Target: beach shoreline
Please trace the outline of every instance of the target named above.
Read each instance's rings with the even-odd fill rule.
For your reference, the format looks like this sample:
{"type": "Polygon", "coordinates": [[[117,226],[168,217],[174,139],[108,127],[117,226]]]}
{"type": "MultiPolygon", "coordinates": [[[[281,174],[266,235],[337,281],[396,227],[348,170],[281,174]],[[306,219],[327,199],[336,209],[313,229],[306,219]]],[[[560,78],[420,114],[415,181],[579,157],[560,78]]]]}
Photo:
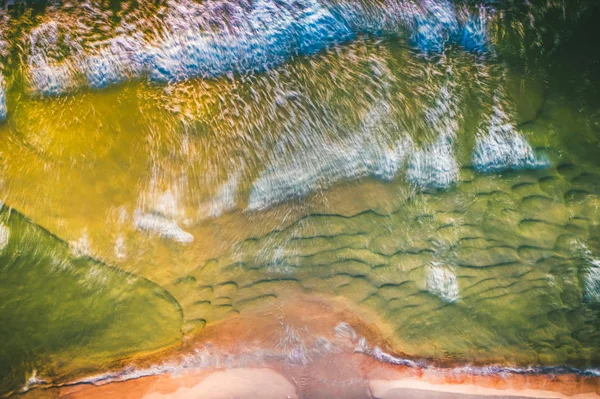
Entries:
{"type": "Polygon", "coordinates": [[[18,396],[27,399],[52,399],[56,398],[85,399],[121,398],[126,399],[268,398],[400,398],[449,399],[460,397],[477,398],[489,397],[530,398],[600,398],[600,376],[571,372],[567,369],[544,368],[545,372],[499,365],[451,365],[415,359],[394,351],[385,339],[385,325],[374,319],[375,315],[363,312],[340,300],[324,297],[302,295],[279,304],[276,309],[269,305],[259,306],[238,316],[214,325],[210,325],[185,339],[181,346],[133,361],[119,369],[100,374],[75,379],[56,385],[33,384],[18,396]]]}
{"type": "MultiPolygon", "coordinates": [[[[100,399],[111,398],[134,399],[172,399],[279,398],[303,398],[307,397],[332,398],[398,399],[405,398],[440,399],[467,398],[572,398],[577,399],[590,398],[600,398],[600,380],[595,377],[578,377],[570,375],[556,376],[530,376],[524,379],[513,376],[493,376],[479,377],[463,375],[459,380],[450,376],[425,373],[420,376],[391,368],[371,370],[372,377],[355,375],[351,379],[332,381],[329,375],[317,373],[319,377],[315,376],[315,369],[308,371],[308,382],[302,380],[305,370],[280,367],[251,367],[243,368],[200,370],[189,370],[175,374],[163,374],[98,385],[87,383],[70,386],[43,389],[37,388],[19,396],[25,398],[54,399],[58,398],[79,399],[100,399]]],[[[318,371],[323,371],[323,367],[317,367],[318,371]]]]}

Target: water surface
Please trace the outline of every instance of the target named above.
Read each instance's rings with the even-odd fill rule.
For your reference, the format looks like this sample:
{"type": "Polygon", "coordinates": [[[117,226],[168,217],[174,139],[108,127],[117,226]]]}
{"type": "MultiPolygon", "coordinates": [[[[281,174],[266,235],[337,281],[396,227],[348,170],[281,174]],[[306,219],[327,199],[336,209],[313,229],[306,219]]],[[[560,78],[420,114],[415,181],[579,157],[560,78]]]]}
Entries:
{"type": "Polygon", "coordinates": [[[3,89],[0,94],[0,197],[4,202],[0,216],[0,391],[8,393],[40,383],[59,383],[114,369],[131,359],[180,345],[205,329],[260,308],[275,308],[291,297],[316,295],[341,299],[353,309],[375,315],[377,328],[390,353],[422,364],[495,366],[512,368],[555,367],[584,374],[595,374],[600,364],[600,129],[596,6],[593,1],[511,2],[262,0],[249,2],[208,1],[8,3],[1,13],[3,89]]]}

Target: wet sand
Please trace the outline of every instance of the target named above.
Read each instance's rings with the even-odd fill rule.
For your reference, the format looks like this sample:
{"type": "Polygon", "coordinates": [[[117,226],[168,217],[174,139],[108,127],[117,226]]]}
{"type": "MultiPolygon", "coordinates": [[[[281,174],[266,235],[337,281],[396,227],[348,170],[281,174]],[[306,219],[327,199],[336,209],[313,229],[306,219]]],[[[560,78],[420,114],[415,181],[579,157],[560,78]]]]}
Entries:
{"type": "Polygon", "coordinates": [[[172,393],[163,394],[161,393],[154,393],[144,396],[144,399],[164,399],[168,398],[177,399],[208,398],[222,399],[240,397],[272,399],[285,398],[297,398],[296,389],[294,385],[282,375],[269,369],[245,369],[241,368],[214,372],[210,374],[198,384],[190,388],[183,387],[172,393]]]}
{"type": "Polygon", "coordinates": [[[532,374],[481,374],[445,367],[422,367],[389,364],[376,359],[375,346],[390,351],[390,343],[385,341],[385,325],[376,320],[376,316],[349,307],[346,302],[330,298],[301,296],[276,306],[266,305],[232,319],[205,328],[186,340],[182,347],[149,359],[140,359],[131,363],[129,373],[107,378],[98,377],[87,382],[75,381],[55,387],[36,387],[20,395],[24,399],[40,398],[101,399],[108,398],[139,399],[304,398],[341,398],[372,399],[420,398],[427,399],[480,398],[600,398],[600,378],[569,374],[546,375],[532,374]]]}
{"type": "Polygon", "coordinates": [[[570,395],[551,390],[558,385],[538,380],[530,385],[539,385],[538,389],[531,388],[523,389],[510,388],[501,389],[469,384],[435,384],[422,379],[408,378],[393,380],[362,380],[360,384],[336,385],[321,386],[317,383],[309,386],[304,385],[292,375],[285,375],[269,368],[240,368],[207,372],[193,372],[182,375],[166,375],[146,377],[119,383],[110,383],[102,386],[82,385],[58,389],[36,390],[28,393],[23,397],[44,399],[57,398],[80,399],[103,399],[110,398],[133,399],[216,399],[239,398],[247,399],[256,398],[272,399],[283,398],[335,398],[386,399],[436,399],[523,398],[600,398],[598,392],[586,392],[570,395]],[[549,389],[542,389],[545,385],[549,389]]]}
{"type": "Polygon", "coordinates": [[[384,399],[415,399],[419,398],[428,399],[444,399],[465,398],[469,399],[488,398],[509,398],[513,399],[524,398],[571,398],[598,397],[598,394],[593,392],[573,395],[573,397],[556,392],[537,389],[498,389],[490,388],[474,385],[436,385],[425,381],[413,380],[394,380],[390,381],[382,380],[375,380],[370,382],[373,398],[384,399]]]}

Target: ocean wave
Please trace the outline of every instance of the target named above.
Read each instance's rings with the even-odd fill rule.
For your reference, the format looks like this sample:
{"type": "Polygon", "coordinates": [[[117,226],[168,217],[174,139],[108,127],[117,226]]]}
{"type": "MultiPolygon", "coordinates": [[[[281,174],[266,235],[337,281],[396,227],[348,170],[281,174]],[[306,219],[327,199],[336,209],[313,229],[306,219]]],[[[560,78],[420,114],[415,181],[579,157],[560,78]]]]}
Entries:
{"type": "Polygon", "coordinates": [[[410,148],[411,143],[409,138],[399,139],[393,142],[377,138],[381,136],[374,132],[378,129],[397,129],[389,121],[390,106],[384,102],[379,102],[362,118],[363,122],[358,131],[336,142],[325,143],[292,156],[290,161],[286,153],[276,157],[272,165],[263,171],[255,181],[252,186],[248,202],[248,211],[261,210],[282,202],[293,199],[301,199],[314,192],[328,188],[341,181],[355,180],[365,177],[374,177],[389,181],[396,177],[410,148]]]}
{"type": "MultiPolygon", "coordinates": [[[[172,82],[195,77],[212,78],[235,73],[244,74],[266,71],[298,55],[310,55],[353,39],[358,35],[404,35],[415,48],[426,53],[442,52],[449,43],[461,44],[466,51],[483,52],[489,45],[486,35],[488,14],[477,10],[473,13],[466,10],[457,11],[451,2],[440,0],[422,0],[418,2],[390,0],[375,4],[368,2],[349,3],[312,0],[268,0],[232,2],[222,0],[199,3],[186,3],[168,2],[165,21],[149,16],[143,17],[156,20],[144,22],[156,32],[146,35],[125,26],[115,29],[116,35],[84,46],[77,38],[76,30],[58,19],[60,14],[36,27],[30,32],[29,79],[33,92],[45,96],[64,94],[82,86],[99,89],[127,80],[147,76],[151,81],[172,82]],[[75,37],[66,42],[64,37],[75,37]]],[[[98,11],[92,15],[106,16],[98,11]]]]}
{"type": "Polygon", "coordinates": [[[487,173],[498,172],[508,170],[539,169],[550,167],[550,162],[546,157],[537,155],[527,141],[516,129],[510,117],[505,111],[501,101],[496,97],[492,112],[484,129],[477,135],[472,160],[473,167],[477,172],[487,173]]]}
{"type": "Polygon", "coordinates": [[[172,240],[176,242],[186,244],[194,241],[193,235],[185,231],[173,220],[159,214],[145,213],[138,211],[136,211],[134,215],[134,225],[136,229],[156,234],[162,238],[172,240]]]}
{"type": "Polygon", "coordinates": [[[452,143],[452,139],[447,136],[441,136],[437,141],[423,149],[414,151],[411,156],[407,166],[406,177],[409,182],[416,187],[422,189],[446,189],[458,180],[458,164],[453,154],[452,143]]]}
{"type": "Polygon", "coordinates": [[[2,73],[0,71],[0,122],[6,120],[7,115],[6,94],[6,84],[5,79],[2,73]]]}

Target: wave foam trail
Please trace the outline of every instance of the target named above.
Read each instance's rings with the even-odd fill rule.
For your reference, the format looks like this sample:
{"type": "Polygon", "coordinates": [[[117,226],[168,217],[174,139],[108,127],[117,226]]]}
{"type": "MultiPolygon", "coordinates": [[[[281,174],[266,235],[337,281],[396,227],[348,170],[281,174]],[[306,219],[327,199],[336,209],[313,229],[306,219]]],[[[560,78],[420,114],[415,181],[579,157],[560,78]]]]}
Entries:
{"type": "Polygon", "coordinates": [[[144,73],[149,56],[140,45],[142,38],[140,34],[131,36],[120,35],[108,41],[108,45],[97,53],[83,59],[79,67],[84,73],[88,86],[94,89],[100,89],[120,83],[129,78],[136,77],[144,73]]]}
{"type": "MultiPolygon", "coordinates": [[[[416,48],[427,53],[443,51],[449,42],[462,42],[468,51],[481,51],[487,38],[485,20],[486,14],[481,12],[471,17],[467,10],[465,22],[461,22],[453,5],[449,1],[423,0],[414,3],[406,0],[389,0],[374,4],[370,2],[331,2],[316,0],[247,0],[238,2],[210,1],[200,3],[168,1],[166,5],[166,17],[144,16],[141,27],[132,27],[125,22],[115,30],[116,36],[86,43],[67,23],[59,22],[60,14],[36,27],[30,32],[29,81],[33,90],[40,95],[60,95],[82,86],[99,89],[131,79],[147,76],[153,81],[170,82],[196,77],[211,78],[237,73],[244,74],[266,71],[299,55],[310,55],[351,40],[360,35],[406,35],[416,48]],[[142,29],[152,32],[151,34],[142,33],[142,29]]],[[[101,11],[96,11],[96,19],[107,18],[101,11]]],[[[92,26],[106,22],[91,20],[92,26]]]]}
{"type": "Polygon", "coordinates": [[[458,128],[458,120],[457,105],[458,99],[454,93],[454,84],[450,81],[441,90],[432,107],[428,109],[425,115],[426,122],[432,130],[439,134],[436,141],[423,149],[413,152],[408,162],[406,174],[406,179],[417,188],[424,189],[444,189],[449,187],[458,180],[458,163],[454,157],[453,144],[458,128]]]}
{"type": "Polygon", "coordinates": [[[461,34],[460,41],[461,46],[468,51],[476,53],[484,53],[489,50],[488,25],[487,27],[488,20],[486,8],[480,7],[477,13],[468,14],[464,23],[461,34]]]}
{"type": "Polygon", "coordinates": [[[236,197],[241,174],[239,171],[232,174],[228,180],[219,188],[215,196],[208,201],[200,205],[199,213],[200,217],[217,217],[228,211],[232,210],[236,205],[236,197]]]}
{"type": "Polygon", "coordinates": [[[429,265],[427,276],[426,287],[429,292],[441,298],[443,302],[454,303],[460,299],[457,278],[453,271],[449,268],[436,264],[429,265]]]}
{"type": "Polygon", "coordinates": [[[588,266],[584,279],[584,297],[587,301],[600,303],[600,260],[591,258],[592,257],[587,256],[588,266]]]}
{"type": "Polygon", "coordinates": [[[535,169],[548,167],[550,163],[546,157],[537,156],[532,148],[523,136],[517,132],[514,125],[505,111],[503,106],[496,96],[496,103],[493,108],[492,114],[489,119],[487,132],[481,131],[476,139],[475,148],[472,157],[472,165],[475,170],[483,173],[496,172],[507,170],[535,169]]]}
{"type": "Polygon", "coordinates": [[[434,143],[428,147],[422,150],[416,151],[412,154],[407,167],[406,177],[409,182],[418,188],[425,189],[446,189],[458,180],[458,165],[453,155],[452,142],[448,136],[442,136],[434,143]]]}
{"type": "MultiPolygon", "coordinates": [[[[59,38],[62,32],[69,29],[61,24],[61,25],[54,20],[42,23],[31,31],[29,36],[30,48],[30,55],[28,59],[29,73],[29,83],[36,92],[42,95],[56,95],[65,93],[75,87],[75,69],[74,58],[68,58],[59,63],[55,60],[62,58],[59,49],[61,44],[59,38]]],[[[73,43],[70,46],[74,52],[80,50],[73,43]]]]}
{"type": "Polygon", "coordinates": [[[426,52],[441,52],[449,41],[458,35],[459,25],[453,5],[449,2],[445,1],[440,2],[432,1],[422,1],[423,11],[415,13],[415,31],[411,38],[412,43],[418,48],[426,52]]]}
{"type": "MultiPolygon", "coordinates": [[[[379,100],[361,119],[363,124],[355,132],[333,142],[325,138],[305,149],[291,154],[277,152],[267,168],[256,179],[251,189],[248,204],[248,210],[255,211],[264,209],[287,200],[303,198],[313,192],[326,189],[339,182],[369,177],[390,181],[399,176],[402,169],[406,165],[405,179],[418,189],[446,189],[458,180],[459,167],[454,155],[453,147],[459,125],[457,109],[459,98],[455,93],[454,83],[449,81],[441,89],[433,105],[425,112],[424,121],[426,128],[438,134],[436,141],[420,150],[415,149],[412,139],[392,122],[390,105],[384,100],[379,100]]],[[[319,133],[310,131],[301,135],[308,137],[319,137],[319,133]]]]}
{"type": "Polygon", "coordinates": [[[156,170],[153,170],[153,176],[150,182],[148,191],[140,197],[138,208],[134,213],[133,218],[133,225],[137,230],[144,231],[157,235],[162,238],[172,240],[176,242],[186,244],[194,241],[193,235],[181,229],[177,222],[185,217],[185,213],[182,208],[180,198],[180,186],[185,185],[185,180],[178,181],[178,184],[173,184],[164,191],[160,189],[156,170]]]}
{"type": "Polygon", "coordinates": [[[6,248],[8,246],[10,237],[10,232],[9,228],[2,223],[0,221],[0,252],[6,248]]]}
{"type": "MultiPolygon", "coordinates": [[[[151,79],[159,81],[175,81],[197,76],[212,78],[231,73],[245,73],[258,72],[269,69],[284,62],[293,54],[310,54],[321,50],[328,45],[348,40],[353,36],[349,29],[343,22],[338,20],[325,8],[314,1],[304,1],[299,11],[286,7],[280,7],[276,3],[267,1],[258,1],[249,12],[236,11],[232,22],[232,29],[225,31],[214,31],[206,28],[207,22],[200,19],[190,24],[182,34],[166,32],[162,43],[154,49],[152,63],[149,67],[151,79]]],[[[202,10],[199,15],[211,16],[209,10],[202,10]]]]}
{"type": "MultiPolygon", "coordinates": [[[[388,122],[389,105],[381,103],[373,108],[363,120],[361,131],[337,142],[324,144],[293,155],[290,162],[286,154],[282,154],[275,159],[271,166],[261,173],[252,186],[248,203],[248,211],[261,210],[290,199],[297,199],[305,197],[312,192],[325,189],[340,181],[357,179],[370,176],[390,181],[397,176],[411,145],[410,138],[403,138],[393,142],[377,139],[380,135],[374,134],[372,129],[381,129],[388,122]]],[[[393,126],[387,126],[392,130],[397,128],[393,126]]]]}
{"type": "Polygon", "coordinates": [[[4,77],[0,71],[0,122],[6,120],[7,115],[6,96],[6,88],[5,81],[4,77]]]}
{"type": "Polygon", "coordinates": [[[172,240],[181,243],[191,243],[194,239],[193,235],[181,229],[176,222],[161,215],[148,213],[144,214],[137,210],[134,216],[134,225],[138,230],[151,232],[156,234],[163,238],[172,240]]]}

